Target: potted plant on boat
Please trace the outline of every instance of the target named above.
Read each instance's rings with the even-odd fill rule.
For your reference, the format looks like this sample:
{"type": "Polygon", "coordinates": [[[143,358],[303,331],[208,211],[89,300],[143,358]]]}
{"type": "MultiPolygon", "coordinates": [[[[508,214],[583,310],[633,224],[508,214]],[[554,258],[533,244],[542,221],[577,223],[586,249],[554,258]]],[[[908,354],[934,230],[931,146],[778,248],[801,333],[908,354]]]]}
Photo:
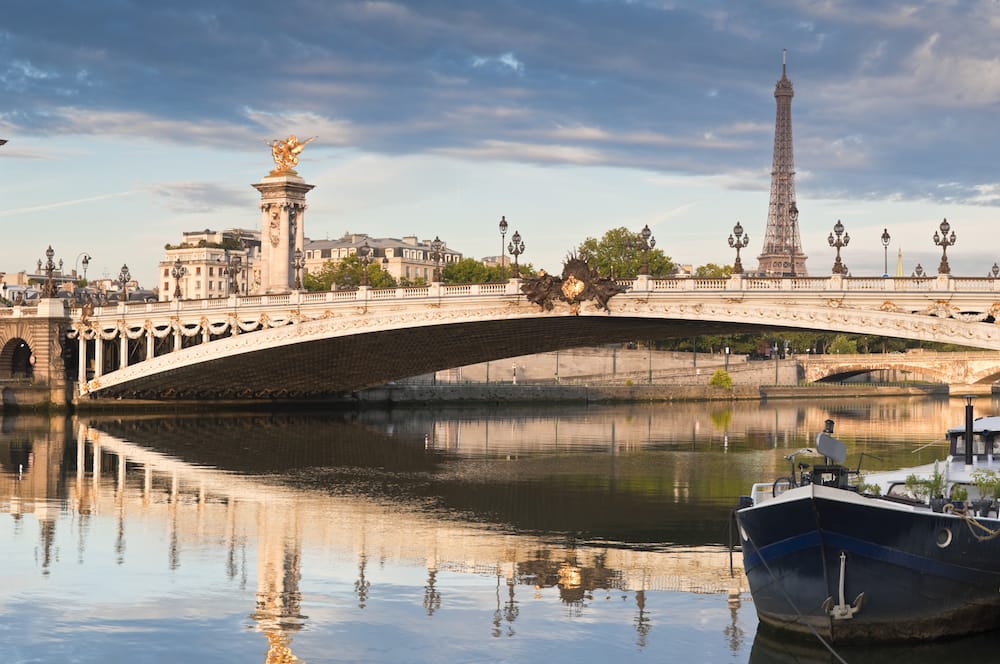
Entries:
{"type": "Polygon", "coordinates": [[[979,494],[979,498],[971,504],[976,511],[977,515],[984,517],[988,516],[990,511],[996,510],[997,501],[1000,496],[1000,478],[995,471],[979,468],[972,471],[972,479],[978,490],[979,494]]]}
{"type": "Polygon", "coordinates": [[[930,477],[922,478],[914,474],[908,475],[905,481],[905,485],[910,494],[923,501],[927,501],[934,512],[941,512],[946,502],[944,495],[945,484],[943,475],[935,468],[934,472],[930,477]]]}

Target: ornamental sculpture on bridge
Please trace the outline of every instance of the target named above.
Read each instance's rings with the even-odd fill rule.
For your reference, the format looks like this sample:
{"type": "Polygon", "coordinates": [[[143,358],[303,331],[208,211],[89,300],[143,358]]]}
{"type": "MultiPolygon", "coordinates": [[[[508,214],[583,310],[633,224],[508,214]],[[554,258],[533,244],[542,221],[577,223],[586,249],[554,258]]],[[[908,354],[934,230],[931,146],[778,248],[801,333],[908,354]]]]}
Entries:
{"type": "Polygon", "coordinates": [[[607,305],[608,300],[615,295],[626,291],[630,287],[619,284],[609,277],[602,277],[583,260],[571,255],[565,264],[561,278],[555,277],[541,270],[538,276],[526,279],[521,289],[529,301],[539,305],[543,310],[551,311],[558,300],[568,303],[572,314],[578,314],[581,302],[594,299],[596,308],[610,311],[607,305]]]}
{"type": "Polygon", "coordinates": [[[303,150],[306,145],[317,137],[311,137],[303,141],[299,141],[295,135],[291,135],[283,141],[280,139],[275,139],[269,144],[272,151],[272,156],[276,165],[275,169],[271,171],[270,175],[289,174],[296,174],[294,168],[298,163],[298,156],[303,150]]]}

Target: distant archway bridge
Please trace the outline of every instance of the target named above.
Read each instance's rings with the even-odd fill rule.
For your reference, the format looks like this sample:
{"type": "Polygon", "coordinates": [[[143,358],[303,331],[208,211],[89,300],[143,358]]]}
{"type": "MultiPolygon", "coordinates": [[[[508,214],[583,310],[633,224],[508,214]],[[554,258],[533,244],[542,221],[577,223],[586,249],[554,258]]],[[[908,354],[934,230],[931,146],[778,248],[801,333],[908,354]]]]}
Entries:
{"type": "MultiPolygon", "coordinates": [[[[529,354],[611,342],[772,330],[836,331],[957,344],[979,349],[1000,350],[1000,279],[941,276],[929,278],[759,278],[738,276],[726,279],[655,279],[643,277],[625,283],[630,289],[610,299],[606,312],[589,301],[574,306],[559,302],[549,311],[525,299],[518,280],[495,284],[449,285],[435,283],[422,287],[275,294],[203,300],[177,300],[66,310],[61,328],[64,359],[70,379],[77,378],[79,398],[298,398],[342,393],[447,368],[529,354]]],[[[0,349],[20,334],[32,346],[49,343],[32,337],[31,317],[56,316],[42,311],[48,300],[33,314],[29,306],[0,310],[0,349]]],[[[983,368],[967,373],[970,379],[993,381],[997,371],[983,368]]]]}

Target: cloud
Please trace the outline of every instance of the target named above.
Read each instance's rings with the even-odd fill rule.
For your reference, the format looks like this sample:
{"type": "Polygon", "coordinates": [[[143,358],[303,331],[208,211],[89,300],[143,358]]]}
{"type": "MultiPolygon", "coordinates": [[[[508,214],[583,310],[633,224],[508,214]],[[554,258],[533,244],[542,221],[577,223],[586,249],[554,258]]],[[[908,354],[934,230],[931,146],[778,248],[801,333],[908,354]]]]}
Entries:
{"type": "Polygon", "coordinates": [[[173,183],[161,183],[149,186],[149,190],[158,199],[162,201],[167,209],[175,213],[194,214],[213,212],[228,208],[244,210],[250,209],[254,203],[254,196],[241,188],[205,182],[175,182],[173,183]]]}

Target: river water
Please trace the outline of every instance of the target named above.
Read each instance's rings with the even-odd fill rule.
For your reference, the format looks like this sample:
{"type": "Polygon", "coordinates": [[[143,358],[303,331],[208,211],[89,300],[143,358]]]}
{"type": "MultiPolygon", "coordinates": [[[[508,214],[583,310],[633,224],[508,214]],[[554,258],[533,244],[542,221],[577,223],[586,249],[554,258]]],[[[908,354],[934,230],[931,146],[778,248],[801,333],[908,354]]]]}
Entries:
{"type": "MultiPolygon", "coordinates": [[[[984,661],[1000,650],[1000,638],[990,635],[915,648],[839,648],[832,654],[816,642],[792,642],[761,633],[736,553],[732,575],[727,547],[730,511],[753,482],[787,474],[786,454],[811,442],[829,417],[848,448],[848,463],[875,470],[926,463],[945,454],[943,431],[964,421],[964,402],[955,399],[889,398],[875,399],[585,406],[433,407],[357,411],[44,417],[4,415],[0,434],[0,649],[6,662],[309,662],[632,662],[940,662],[965,657],[984,661]]],[[[999,413],[997,402],[984,398],[976,403],[977,415],[999,413]]]]}

